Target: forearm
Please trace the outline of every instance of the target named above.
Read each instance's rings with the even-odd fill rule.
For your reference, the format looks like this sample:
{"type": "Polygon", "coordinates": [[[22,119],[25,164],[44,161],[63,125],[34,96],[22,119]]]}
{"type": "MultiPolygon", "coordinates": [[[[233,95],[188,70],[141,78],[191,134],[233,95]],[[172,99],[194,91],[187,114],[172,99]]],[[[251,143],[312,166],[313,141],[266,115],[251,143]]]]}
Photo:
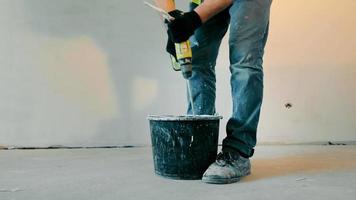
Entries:
{"type": "Polygon", "coordinates": [[[203,23],[226,8],[232,4],[233,0],[204,0],[204,2],[196,8],[195,7],[195,12],[199,15],[203,23]]]}

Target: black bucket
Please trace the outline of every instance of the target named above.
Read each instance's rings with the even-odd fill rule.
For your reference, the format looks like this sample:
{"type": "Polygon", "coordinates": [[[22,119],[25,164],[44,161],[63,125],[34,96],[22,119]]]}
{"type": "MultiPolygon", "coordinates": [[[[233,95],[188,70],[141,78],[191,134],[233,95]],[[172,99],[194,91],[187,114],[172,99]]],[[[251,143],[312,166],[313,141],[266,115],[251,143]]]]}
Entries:
{"type": "Polygon", "coordinates": [[[203,174],[210,164],[215,161],[218,147],[219,129],[219,122],[222,117],[220,116],[203,115],[193,116],[151,116],[148,117],[150,125],[151,138],[155,173],[164,177],[175,179],[184,179],[186,180],[201,179],[203,174]]]}

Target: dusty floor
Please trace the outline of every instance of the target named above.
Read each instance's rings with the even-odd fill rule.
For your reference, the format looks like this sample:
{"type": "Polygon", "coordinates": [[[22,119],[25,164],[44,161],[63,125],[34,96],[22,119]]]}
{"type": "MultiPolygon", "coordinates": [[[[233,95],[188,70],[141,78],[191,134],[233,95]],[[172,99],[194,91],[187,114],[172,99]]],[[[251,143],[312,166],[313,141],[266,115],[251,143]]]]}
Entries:
{"type": "Polygon", "coordinates": [[[259,146],[252,161],[253,167],[253,174],[243,180],[239,183],[227,185],[211,185],[205,184],[200,181],[180,181],[165,179],[154,175],[150,147],[138,148],[118,149],[36,150],[0,150],[0,200],[34,199],[39,200],[43,199],[47,200],[80,199],[120,200],[141,199],[145,200],[174,199],[180,200],[189,199],[217,200],[232,199],[246,199],[251,200],[255,199],[292,200],[309,199],[318,200],[335,199],[350,200],[356,198],[356,146],[259,146]]]}

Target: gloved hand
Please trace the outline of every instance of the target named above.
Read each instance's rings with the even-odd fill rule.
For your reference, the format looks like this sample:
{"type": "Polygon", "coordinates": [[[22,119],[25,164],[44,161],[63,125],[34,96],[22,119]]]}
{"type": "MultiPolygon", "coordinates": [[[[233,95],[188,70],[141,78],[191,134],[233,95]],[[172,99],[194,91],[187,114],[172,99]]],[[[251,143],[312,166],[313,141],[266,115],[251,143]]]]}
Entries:
{"type": "Polygon", "coordinates": [[[174,43],[180,43],[188,40],[190,36],[192,36],[193,35],[195,30],[202,25],[202,22],[198,14],[194,11],[187,12],[179,15],[177,16],[173,16],[173,12],[178,12],[182,13],[182,11],[176,10],[169,13],[170,15],[172,12],[172,16],[176,19],[167,24],[168,26],[168,34],[171,39],[174,43]]]}
{"type": "MultiPolygon", "coordinates": [[[[166,51],[176,59],[177,62],[177,60],[175,46],[175,45],[168,31],[167,30],[168,39],[166,47],[166,51]]],[[[169,13],[172,17],[177,18],[183,15],[184,13],[182,11],[178,10],[172,10],[174,11],[170,11],[169,13]]],[[[167,20],[165,20],[165,22],[167,25],[167,27],[170,22],[167,20]]]]}

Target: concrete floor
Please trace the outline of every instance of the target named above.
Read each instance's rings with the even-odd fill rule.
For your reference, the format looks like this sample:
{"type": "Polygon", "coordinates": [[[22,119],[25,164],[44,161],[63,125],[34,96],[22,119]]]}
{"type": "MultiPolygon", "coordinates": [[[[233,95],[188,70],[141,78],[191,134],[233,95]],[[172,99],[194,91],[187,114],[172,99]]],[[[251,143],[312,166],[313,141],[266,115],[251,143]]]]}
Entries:
{"type": "Polygon", "coordinates": [[[356,146],[291,146],[258,146],[252,162],[253,166],[253,174],[243,180],[239,183],[227,185],[213,185],[205,184],[200,181],[181,181],[165,179],[154,175],[151,153],[151,148],[109,149],[43,150],[0,150],[0,200],[28,199],[60,200],[67,199],[84,200],[97,199],[104,200],[108,199],[119,200],[142,199],[146,200],[173,199],[181,200],[190,199],[218,200],[231,199],[271,199],[275,200],[282,199],[295,200],[306,199],[320,200],[331,199],[356,199],[356,146]]]}

